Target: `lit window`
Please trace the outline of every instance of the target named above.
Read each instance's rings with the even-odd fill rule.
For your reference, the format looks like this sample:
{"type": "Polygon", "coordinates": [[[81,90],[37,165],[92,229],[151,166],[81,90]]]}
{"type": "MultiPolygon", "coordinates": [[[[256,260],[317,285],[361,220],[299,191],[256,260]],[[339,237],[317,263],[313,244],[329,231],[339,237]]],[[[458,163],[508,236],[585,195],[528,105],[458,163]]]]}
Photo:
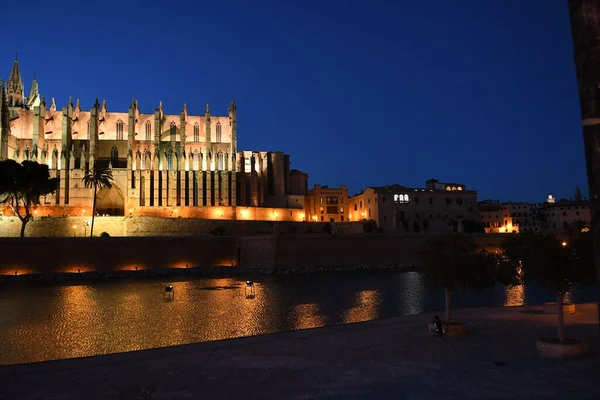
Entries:
{"type": "Polygon", "coordinates": [[[216,127],[216,142],[219,143],[221,142],[222,135],[221,132],[221,126],[220,122],[217,122],[216,127]]]}
{"type": "Polygon", "coordinates": [[[167,154],[167,169],[169,170],[173,170],[173,155],[172,151],[169,151],[167,154]]]}
{"type": "Polygon", "coordinates": [[[113,167],[117,167],[118,159],[118,150],[116,146],[113,146],[111,150],[111,163],[113,167]]]}
{"type": "Polygon", "coordinates": [[[199,136],[200,138],[199,129],[199,124],[195,122],[193,134],[194,136],[194,142],[199,142],[199,136]]]}
{"type": "Polygon", "coordinates": [[[123,137],[124,125],[123,121],[119,120],[116,125],[116,140],[123,140],[123,137]]]}
{"type": "Polygon", "coordinates": [[[145,139],[146,141],[150,141],[151,139],[151,122],[149,121],[147,121],[145,125],[145,139]]]}
{"type": "Polygon", "coordinates": [[[171,122],[170,125],[170,139],[172,142],[176,141],[176,130],[177,130],[175,122],[171,122]]]}

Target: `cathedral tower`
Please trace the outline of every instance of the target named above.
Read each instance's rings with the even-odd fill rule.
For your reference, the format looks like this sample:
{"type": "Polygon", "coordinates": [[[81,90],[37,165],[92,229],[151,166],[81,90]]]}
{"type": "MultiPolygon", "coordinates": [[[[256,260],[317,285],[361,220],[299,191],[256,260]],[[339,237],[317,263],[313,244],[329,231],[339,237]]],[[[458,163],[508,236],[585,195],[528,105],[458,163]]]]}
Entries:
{"type": "Polygon", "coordinates": [[[17,58],[16,57],[8,80],[6,84],[6,95],[7,101],[10,111],[10,117],[12,118],[16,117],[20,108],[22,108],[25,102],[24,90],[24,86],[20,74],[19,67],[17,58]]]}

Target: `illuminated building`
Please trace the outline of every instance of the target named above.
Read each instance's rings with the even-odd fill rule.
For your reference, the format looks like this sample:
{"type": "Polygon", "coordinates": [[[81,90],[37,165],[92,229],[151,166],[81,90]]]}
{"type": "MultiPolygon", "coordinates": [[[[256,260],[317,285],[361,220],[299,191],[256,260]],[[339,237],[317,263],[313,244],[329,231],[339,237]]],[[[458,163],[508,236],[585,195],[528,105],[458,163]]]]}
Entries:
{"type": "Polygon", "coordinates": [[[464,184],[444,183],[432,179],[426,182],[425,188],[410,188],[397,184],[378,187],[368,187],[358,194],[349,199],[349,217],[350,221],[365,220],[374,220],[379,228],[386,232],[465,232],[470,233],[483,231],[477,207],[477,191],[468,190],[464,184]]]}
{"type": "Polygon", "coordinates": [[[35,77],[27,98],[16,59],[6,86],[0,82],[0,160],[13,159],[19,162],[29,160],[48,165],[51,176],[60,177],[60,186],[56,192],[44,198],[40,215],[84,215],[83,210],[92,208],[92,189],[83,187],[82,179],[87,169],[95,165],[111,167],[114,180],[112,188],[98,192],[97,213],[119,215],[142,215],[237,219],[236,207],[259,207],[273,210],[252,213],[259,219],[299,219],[303,213],[306,190],[301,190],[302,182],[308,176],[300,171],[290,172],[289,155],[279,152],[237,151],[237,106],[232,100],[226,115],[213,115],[207,105],[202,115],[189,114],[185,103],[180,114],[166,114],[161,103],[152,113],[142,113],[136,100],[132,100],[127,112],[110,112],[106,103],[97,101],[88,112],[81,108],[80,102],[71,100],[60,110],[53,100],[47,105],[35,77]],[[296,209],[297,213],[277,209],[296,209]]]}
{"type": "Polygon", "coordinates": [[[327,186],[315,185],[314,188],[310,189],[306,197],[306,213],[310,221],[317,222],[343,222],[348,221],[348,190],[346,185],[343,185],[339,188],[330,188],[327,186]]]}

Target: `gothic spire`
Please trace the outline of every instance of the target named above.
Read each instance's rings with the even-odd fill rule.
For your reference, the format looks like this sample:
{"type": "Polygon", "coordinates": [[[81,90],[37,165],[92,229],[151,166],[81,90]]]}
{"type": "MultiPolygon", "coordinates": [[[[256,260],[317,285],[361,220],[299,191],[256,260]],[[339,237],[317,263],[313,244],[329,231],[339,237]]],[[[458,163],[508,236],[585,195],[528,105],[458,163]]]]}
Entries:
{"type": "Polygon", "coordinates": [[[34,75],[29,94],[27,98],[27,104],[28,108],[31,108],[35,106],[39,105],[40,98],[38,82],[37,83],[35,72],[34,75]]]}
{"type": "Polygon", "coordinates": [[[13,65],[8,82],[10,84],[11,82],[16,83],[22,85],[22,82],[17,58],[15,58],[13,65]]]}
{"type": "Polygon", "coordinates": [[[6,86],[7,99],[9,106],[16,107],[22,107],[25,101],[24,94],[24,86],[20,75],[19,66],[17,58],[15,58],[11,72],[8,80],[6,86]]]}

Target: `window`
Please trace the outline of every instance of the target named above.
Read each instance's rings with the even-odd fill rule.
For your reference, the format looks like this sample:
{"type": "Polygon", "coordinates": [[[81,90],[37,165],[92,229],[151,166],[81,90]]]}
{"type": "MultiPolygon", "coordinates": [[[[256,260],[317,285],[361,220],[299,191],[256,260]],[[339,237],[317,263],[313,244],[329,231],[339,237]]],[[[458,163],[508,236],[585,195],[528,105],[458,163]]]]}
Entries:
{"type": "Polygon", "coordinates": [[[219,152],[217,155],[217,170],[221,171],[225,169],[224,166],[224,156],[222,152],[219,152]]]}
{"type": "Polygon", "coordinates": [[[200,138],[199,129],[199,124],[197,123],[195,123],[193,133],[194,142],[199,142],[199,136],[200,138]]]}
{"type": "Polygon", "coordinates": [[[171,151],[170,150],[167,154],[167,169],[169,170],[173,170],[173,152],[171,151]]]}
{"type": "Polygon", "coordinates": [[[170,139],[172,142],[176,141],[176,130],[177,130],[175,122],[171,122],[170,125],[170,139]]]}
{"type": "Polygon", "coordinates": [[[111,150],[111,163],[113,167],[116,167],[118,162],[118,150],[116,146],[113,146],[111,150]]]}
{"type": "Polygon", "coordinates": [[[462,205],[463,203],[463,199],[461,198],[457,198],[456,200],[456,204],[458,205],[462,205]]]}
{"type": "Polygon", "coordinates": [[[89,136],[90,132],[90,121],[88,121],[87,124],[87,133],[89,136]]]}
{"type": "Polygon", "coordinates": [[[354,211],[357,211],[357,204],[354,204],[354,211]]]}
{"type": "Polygon", "coordinates": [[[151,139],[151,122],[149,121],[147,121],[145,125],[145,139],[146,141],[150,141],[151,139]]]}
{"type": "Polygon", "coordinates": [[[330,214],[337,214],[338,212],[338,207],[336,206],[327,206],[327,213],[330,214]]]}
{"type": "Polygon", "coordinates": [[[124,125],[123,121],[119,120],[118,120],[116,124],[116,140],[123,140],[123,135],[124,125]]]}
{"type": "Polygon", "coordinates": [[[220,143],[222,138],[221,131],[221,126],[220,122],[217,122],[216,127],[216,142],[219,143],[220,143]]]}
{"type": "Polygon", "coordinates": [[[408,203],[409,201],[409,196],[406,194],[395,194],[393,198],[395,203],[408,203]]]}
{"type": "Polygon", "coordinates": [[[429,203],[430,205],[433,204],[433,198],[431,197],[429,197],[429,203]]]}

